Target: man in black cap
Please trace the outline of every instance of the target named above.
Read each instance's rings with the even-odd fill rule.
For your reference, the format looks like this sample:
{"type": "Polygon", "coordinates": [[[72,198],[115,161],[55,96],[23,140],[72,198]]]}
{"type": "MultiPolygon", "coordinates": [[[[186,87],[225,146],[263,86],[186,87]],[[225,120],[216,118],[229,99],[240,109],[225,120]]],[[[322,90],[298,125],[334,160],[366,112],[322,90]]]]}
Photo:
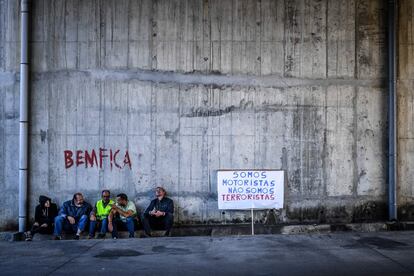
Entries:
{"type": "Polygon", "coordinates": [[[39,198],[39,202],[40,204],[36,206],[35,213],[35,221],[30,231],[25,232],[25,241],[31,241],[33,237],[36,233],[47,234],[51,234],[53,231],[53,225],[54,219],[58,213],[56,204],[52,203],[50,198],[46,196],[42,195],[39,198]]]}

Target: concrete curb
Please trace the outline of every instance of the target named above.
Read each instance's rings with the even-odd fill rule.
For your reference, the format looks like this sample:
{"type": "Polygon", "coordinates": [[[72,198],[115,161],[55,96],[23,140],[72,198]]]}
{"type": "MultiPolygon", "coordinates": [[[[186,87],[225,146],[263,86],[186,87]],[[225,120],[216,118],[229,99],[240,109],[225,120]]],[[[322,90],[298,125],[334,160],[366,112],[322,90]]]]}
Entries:
{"type": "MultiPolygon", "coordinates": [[[[337,224],[323,224],[301,225],[267,225],[259,224],[255,225],[255,234],[259,235],[274,234],[292,235],[299,234],[316,234],[340,232],[368,232],[395,231],[414,230],[414,222],[374,222],[372,223],[359,223],[337,224]]],[[[251,224],[240,224],[226,225],[220,224],[218,225],[184,225],[173,227],[172,236],[180,237],[185,236],[210,236],[215,237],[220,236],[251,235],[251,224]]],[[[24,240],[22,233],[10,232],[0,232],[0,241],[19,241],[24,240]]],[[[34,240],[50,240],[52,235],[35,235],[34,240]]],[[[164,231],[154,231],[152,235],[156,237],[164,235],[164,231]]],[[[139,238],[143,234],[143,230],[137,230],[134,237],[139,238]]],[[[127,238],[127,232],[120,232],[120,238],[127,238]]],[[[83,233],[82,239],[87,239],[87,233],[83,233]]],[[[105,238],[111,239],[109,232],[105,238]]],[[[67,235],[66,239],[71,239],[72,235],[67,235]]]]}

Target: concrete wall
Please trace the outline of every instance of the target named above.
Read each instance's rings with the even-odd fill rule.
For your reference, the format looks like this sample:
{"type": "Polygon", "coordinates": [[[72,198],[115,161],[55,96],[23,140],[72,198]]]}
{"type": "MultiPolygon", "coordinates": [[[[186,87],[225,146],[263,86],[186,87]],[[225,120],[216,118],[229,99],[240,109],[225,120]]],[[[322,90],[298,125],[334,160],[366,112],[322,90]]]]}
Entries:
{"type": "Polygon", "coordinates": [[[413,54],[414,40],[414,31],[413,27],[414,21],[414,1],[400,0],[400,7],[399,12],[400,18],[398,35],[399,39],[398,49],[399,53],[397,90],[398,90],[398,153],[398,167],[399,183],[398,196],[400,208],[399,209],[399,216],[405,219],[414,220],[414,135],[414,124],[413,120],[414,116],[414,84],[413,80],[414,66],[414,58],[413,54]]]}
{"type": "MultiPolygon", "coordinates": [[[[98,198],[101,189],[108,188],[115,193],[125,191],[141,209],[147,204],[156,185],[165,186],[176,203],[176,223],[240,222],[249,219],[249,212],[222,212],[217,209],[215,173],[218,168],[269,168],[286,170],[288,178],[285,211],[257,212],[257,220],[269,222],[344,222],[386,218],[386,161],[385,18],[383,1],[300,0],[296,1],[259,0],[149,1],[118,0],[90,1],[64,1],[38,0],[33,3],[31,42],[32,72],[31,86],[30,209],[34,208],[39,194],[48,194],[61,203],[77,191],[83,191],[91,202],[98,198]],[[102,168],[65,167],[64,150],[89,150],[120,149],[119,157],[129,152],[133,168],[111,168],[107,157],[102,168]]],[[[19,31],[18,0],[0,0],[0,187],[3,192],[0,224],[4,229],[17,223],[18,170],[18,95],[19,31]]],[[[407,66],[400,66],[400,89],[404,96],[399,119],[400,130],[400,198],[408,206],[413,203],[411,127],[412,107],[412,89],[410,54],[412,34],[404,32],[411,29],[413,1],[400,1],[410,9],[401,8],[401,35],[400,51],[407,56],[407,66]]]]}

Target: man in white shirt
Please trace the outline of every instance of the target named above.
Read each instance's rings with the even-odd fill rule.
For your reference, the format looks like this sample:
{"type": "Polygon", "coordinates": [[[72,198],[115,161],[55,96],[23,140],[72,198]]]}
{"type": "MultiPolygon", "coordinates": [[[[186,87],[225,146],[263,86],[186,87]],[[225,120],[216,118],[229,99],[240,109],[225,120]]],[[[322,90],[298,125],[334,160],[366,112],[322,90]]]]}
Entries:
{"type": "Polygon", "coordinates": [[[117,240],[118,236],[118,229],[121,228],[128,230],[129,234],[129,238],[134,238],[136,217],[137,213],[135,204],[131,201],[129,201],[127,195],[123,193],[117,195],[117,203],[114,205],[112,205],[112,210],[108,218],[108,230],[112,233],[112,237],[117,240]]]}

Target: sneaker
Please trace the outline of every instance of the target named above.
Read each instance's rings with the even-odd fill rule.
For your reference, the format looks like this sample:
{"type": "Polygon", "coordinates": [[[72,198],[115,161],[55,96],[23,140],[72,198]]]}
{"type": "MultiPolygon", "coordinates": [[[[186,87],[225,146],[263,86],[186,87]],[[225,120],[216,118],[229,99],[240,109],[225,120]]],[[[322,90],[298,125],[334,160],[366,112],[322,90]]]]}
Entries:
{"type": "Polygon", "coordinates": [[[94,239],[94,236],[89,235],[88,238],[89,239],[94,239]]]}
{"type": "Polygon", "coordinates": [[[25,237],[25,241],[32,241],[32,236],[30,232],[26,232],[24,233],[25,237]]]}
{"type": "Polygon", "coordinates": [[[135,238],[135,236],[133,235],[129,235],[129,238],[135,238]]]}
{"type": "Polygon", "coordinates": [[[114,240],[118,239],[115,235],[113,238],[114,240]]]}
{"type": "Polygon", "coordinates": [[[53,236],[53,240],[61,240],[62,239],[61,236],[53,236]]]}
{"type": "Polygon", "coordinates": [[[104,239],[106,236],[107,235],[103,233],[99,233],[97,237],[99,239],[104,239]]]}
{"type": "Polygon", "coordinates": [[[166,237],[170,237],[171,236],[169,231],[166,231],[164,235],[166,237]]]}
{"type": "Polygon", "coordinates": [[[79,235],[75,235],[73,239],[75,240],[79,240],[80,238],[80,236],[79,235]]]}

